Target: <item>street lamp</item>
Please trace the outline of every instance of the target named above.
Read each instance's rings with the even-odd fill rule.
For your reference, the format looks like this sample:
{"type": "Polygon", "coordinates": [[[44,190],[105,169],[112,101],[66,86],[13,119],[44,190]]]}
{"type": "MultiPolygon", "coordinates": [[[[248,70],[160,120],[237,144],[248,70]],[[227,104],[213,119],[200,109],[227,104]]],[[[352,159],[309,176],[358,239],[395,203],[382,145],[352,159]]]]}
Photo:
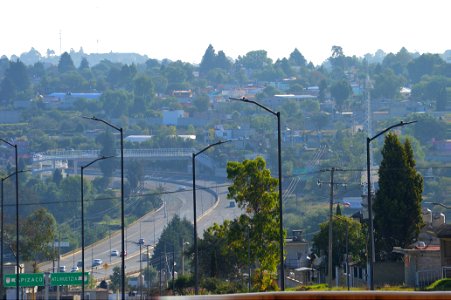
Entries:
{"type": "Polygon", "coordinates": [[[197,233],[197,224],[196,201],[196,197],[195,168],[195,158],[202,153],[210,148],[224,143],[229,142],[228,140],[226,141],[219,141],[215,143],[209,145],[198,152],[192,154],[192,172],[193,194],[193,212],[194,230],[193,234],[194,240],[194,247],[195,253],[194,257],[195,287],[195,296],[196,294],[197,296],[199,287],[198,282],[198,256],[197,233]]]}
{"type": "Polygon", "coordinates": [[[427,201],[423,203],[431,204],[436,206],[440,206],[446,209],[451,209],[451,207],[438,202],[431,202],[427,201]]]}
{"type": "Polygon", "coordinates": [[[371,183],[371,178],[370,147],[370,142],[390,130],[394,128],[403,126],[417,122],[418,121],[414,121],[406,122],[400,121],[400,122],[389,127],[380,132],[371,138],[367,136],[366,144],[367,166],[367,196],[368,202],[369,234],[369,247],[368,256],[369,268],[368,272],[369,278],[369,286],[370,290],[374,290],[374,266],[375,258],[374,235],[373,223],[372,208],[371,183]]]}
{"type": "Polygon", "coordinates": [[[279,228],[280,234],[279,232],[280,255],[280,276],[281,290],[283,291],[285,290],[284,259],[284,253],[283,247],[284,242],[283,225],[282,195],[282,171],[281,148],[281,129],[280,112],[275,112],[267,107],[255,101],[244,98],[228,98],[231,100],[241,101],[242,102],[255,104],[256,105],[277,117],[278,137],[278,162],[279,196],[279,215],[280,221],[279,228]]]}
{"type": "MultiPolygon", "coordinates": [[[[20,279],[19,270],[20,263],[19,258],[19,192],[18,173],[19,175],[18,168],[18,149],[17,144],[13,144],[3,139],[0,139],[0,141],[1,141],[7,144],[15,149],[15,176],[16,182],[15,182],[16,204],[16,269],[16,298],[18,299],[20,298],[19,291],[19,283],[20,279]]],[[[3,251],[2,254],[3,256],[3,251]]]]}
{"type": "MultiPolygon", "coordinates": [[[[0,278],[3,278],[3,273],[4,259],[3,261],[4,255],[4,250],[3,246],[4,242],[4,195],[4,181],[6,180],[17,173],[17,172],[13,172],[5,177],[1,178],[1,230],[0,228],[1,234],[1,244],[0,248],[1,258],[0,257],[1,263],[0,261],[1,266],[1,270],[0,278]]],[[[0,292],[1,292],[0,297],[2,296],[3,290],[3,280],[2,280],[0,292]]],[[[26,172],[22,170],[18,172],[19,173],[26,172]]]]}
{"type": "Polygon", "coordinates": [[[114,156],[102,156],[92,161],[86,165],[85,166],[81,166],[81,216],[81,243],[82,253],[81,251],[82,259],[82,292],[81,296],[82,300],[84,297],[85,275],[85,247],[84,240],[85,242],[84,235],[84,182],[83,178],[84,174],[84,169],[88,167],[98,161],[106,159],[113,157],[114,156]]]}
{"type": "MultiPolygon", "coordinates": [[[[125,225],[124,218],[124,156],[123,151],[124,153],[123,140],[123,128],[117,127],[102,119],[97,118],[94,116],[90,117],[83,117],[83,118],[103,123],[112,128],[116,130],[120,133],[121,163],[121,242],[122,252],[120,253],[125,253],[125,233],[124,229],[125,225]]],[[[121,260],[121,287],[122,299],[125,299],[125,255],[122,255],[121,260]]]]}

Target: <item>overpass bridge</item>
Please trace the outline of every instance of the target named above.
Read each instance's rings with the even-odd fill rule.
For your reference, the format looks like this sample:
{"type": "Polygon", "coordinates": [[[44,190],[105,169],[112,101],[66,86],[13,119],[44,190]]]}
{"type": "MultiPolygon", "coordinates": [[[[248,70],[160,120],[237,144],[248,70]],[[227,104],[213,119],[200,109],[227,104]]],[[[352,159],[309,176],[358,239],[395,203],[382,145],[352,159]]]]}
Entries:
{"type": "MultiPolygon", "coordinates": [[[[69,165],[68,162],[72,161],[73,171],[75,175],[77,173],[78,167],[82,163],[89,162],[101,156],[100,150],[50,150],[48,151],[34,154],[32,159],[33,161],[33,172],[39,173],[40,172],[52,171],[55,169],[60,168],[67,169],[69,165]]],[[[154,149],[124,149],[124,161],[128,158],[133,159],[174,160],[187,160],[190,167],[192,155],[196,150],[193,148],[156,148],[154,149]]],[[[196,162],[211,170],[215,169],[215,161],[203,153],[196,158],[196,162]]],[[[119,158],[121,154],[120,149],[116,149],[115,156],[119,158]]]]}

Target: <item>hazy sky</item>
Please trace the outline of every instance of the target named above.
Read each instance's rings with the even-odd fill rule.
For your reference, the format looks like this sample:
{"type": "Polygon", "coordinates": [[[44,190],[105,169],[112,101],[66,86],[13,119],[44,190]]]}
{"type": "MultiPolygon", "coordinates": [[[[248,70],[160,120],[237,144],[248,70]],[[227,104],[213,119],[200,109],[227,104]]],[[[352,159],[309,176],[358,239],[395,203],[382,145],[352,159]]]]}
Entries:
{"type": "Polygon", "coordinates": [[[168,58],[193,63],[199,63],[208,45],[212,44],[217,53],[220,49],[228,56],[234,59],[254,50],[266,50],[273,60],[286,57],[296,48],[310,61],[318,65],[330,56],[332,45],[342,46],[345,54],[361,56],[379,50],[396,53],[404,46],[411,52],[421,52],[442,53],[451,47],[451,0],[211,0],[129,0],[125,1],[107,0],[1,0],[0,5],[0,55],[19,55],[35,47],[43,56],[49,48],[60,54],[60,32],[62,52],[72,49],[78,51],[82,46],[85,53],[108,52],[134,52],[158,59],[168,58]]]}

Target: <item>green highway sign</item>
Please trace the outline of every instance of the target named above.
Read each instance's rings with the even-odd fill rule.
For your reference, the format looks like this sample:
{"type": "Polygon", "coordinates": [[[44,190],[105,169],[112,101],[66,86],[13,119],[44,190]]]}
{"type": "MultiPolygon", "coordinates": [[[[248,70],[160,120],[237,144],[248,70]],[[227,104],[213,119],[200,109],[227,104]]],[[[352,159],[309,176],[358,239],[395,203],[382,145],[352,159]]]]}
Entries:
{"type": "MultiPolygon", "coordinates": [[[[50,284],[51,286],[64,285],[81,285],[82,283],[82,273],[80,272],[73,272],[69,273],[51,273],[50,276],[50,284]]],[[[85,283],[86,285],[89,281],[89,273],[85,271],[85,283]]]]}
{"type": "MultiPolygon", "coordinates": [[[[32,273],[28,274],[26,273],[22,273],[20,274],[19,275],[19,285],[20,287],[24,287],[45,286],[44,275],[43,273],[32,273]]],[[[5,274],[4,277],[4,286],[7,287],[16,287],[16,274],[5,274]]]]}

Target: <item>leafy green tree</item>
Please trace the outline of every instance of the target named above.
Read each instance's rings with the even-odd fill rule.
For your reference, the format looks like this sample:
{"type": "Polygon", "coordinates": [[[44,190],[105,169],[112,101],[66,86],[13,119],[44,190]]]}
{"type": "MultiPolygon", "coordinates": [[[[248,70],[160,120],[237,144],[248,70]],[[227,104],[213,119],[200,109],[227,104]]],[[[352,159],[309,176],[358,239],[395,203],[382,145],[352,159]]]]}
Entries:
{"type": "Polygon", "coordinates": [[[228,162],[227,167],[227,178],[233,182],[228,189],[228,199],[235,199],[238,206],[246,211],[247,215],[242,215],[236,225],[231,227],[228,238],[229,247],[236,252],[239,260],[243,263],[249,263],[246,250],[249,242],[252,258],[260,267],[257,272],[261,274],[260,281],[256,283],[259,290],[264,290],[273,288],[272,281],[275,275],[277,267],[279,250],[278,240],[279,236],[279,223],[278,212],[279,208],[277,187],[278,185],[278,180],[272,177],[263,158],[259,157],[253,160],[244,160],[242,163],[238,162],[228,162]],[[246,236],[246,228],[248,228],[249,236],[246,236]],[[270,274],[269,277],[262,274],[270,274]],[[265,244],[265,248],[260,246],[265,244]]]}
{"type": "Polygon", "coordinates": [[[395,75],[395,73],[390,69],[386,69],[381,73],[374,76],[375,81],[374,88],[371,92],[372,93],[372,97],[377,98],[387,98],[389,99],[398,98],[400,89],[403,83],[403,79],[399,76],[395,75]]]}
{"type": "Polygon", "coordinates": [[[144,169],[142,163],[136,160],[128,162],[127,167],[126,174],[127,180],[129,184],[130,189],[134,189],[138,188],[139,184],[143,182],[144,178],[144,169]]]}
{"type": "MultiPolygon", "coordinates": [[[[338,266],[343,262],[343,258],[346,253],[346,227],[348,227],[348,253],[350,261],[360,261],[364,259],[363,254],[363,249],[365,249],[365,232],[360,222],[349,217],[340,215],[334,215],[332,221],[332,254],[333,266],[338,266]]],[[[329,226],[329,220],[320,224],[320,230],[313,238],[313,250],[317,253],[323,252],[328,256],[329,226]]]]}
{"type": "Polygon", "coordinates": [[[432,54],[426,53],[428,54],[423,54],[417,58],[411,61],[407,66],[408,71],[410,78],[413,83],[416,83],[420,81],[423,75],[432,75],[437,74],[439,70],[445,63],[441,57],[437,54],[432,54]]]}
{"type": "Polygon", "coordinates": [[[121,277],[122,279],[121,273],[121,269],[119,266],[115,266],[111,275],[110,276],[110,280],[111,282],[110,287],[113,292],[114,290],[114,292],[119,290],[121,286],[121,277]]]}
{"type": "Polygon", "coordinates": [[[345,80],[341,80],[336,82],[330,87],[330,91],[332,98],[334,98],[338,110],[341,111],[342,108],[345,100],[348,99],[351,94],[352,90],[350,84],[345,80]]]}
{"type": "Polygon", "coordinates": [[[415,241],[423,224],[421,213],[421,206],[423,187],[423,178],[415,169],[415,161],[413,157],[413,151],[409,140],[407,138],[403,146],[400,142],[398,136],[393,133],[389,133],[386,137],[382,151],[382,159],[379,170],[379,189],[376,193],[376,198],[373,205],[374,215],[374,223],[376,235],[378,252],[384,257],[389,259],[392,252],[393,247],[406,247],[415,241]]]}
{"type": "Polygon", "coordinates": [[[200,94],[193,99],[193,104],[199,112],[204,112],[208,110],[210,104],[210,100],[207,94],[200,94]]]}
{"type": "Polygon", "coordinates": [[[406,48],[402,47],[399,52],[395,54],[391,53],[387,54],[384,58],[382,62],[382,66],[385,68],[389,68],[397,75],[407,76],[407,66],[409,62],[413,59],[412,55],[408,52],[406,48]]]}
{"type": "Polygon", "coordinates": [[[233,225],[232,224],[237,225],[236,221],[231,221],[227,220],[221,225],[215,224],[204,231],[203,238],[198,243],[198,251],[199,267],[200,273],[207,277],[213,277],[227,279],[231,277],[231,273],[236,275],[236,267],[239,263],[237,259],[235,250],[230,248],[227,239],[227,235],[233,225]]]}
{"type": "Polygon", "coordinates": [[[108,90],[102,94],[100,100],[102,104],[103,108],[107,114],[109,116],[113,118],[117,118],[128,113],[129,108],[132,102],[132,97],[131,93],[130,93],[125,90],[108,90]]]}
{"type": "MultiPolygon", "coordinates": [[[[116,148],[115,138],[109,127],[104,133],[97,136],[95,141],[101,145],[102,149],[101,147],[100,154],[103,156],[115,156],[117,147],[116,148]]],[[[109,181],[112,176],[115,169],[116,168],[115,159],[109,158],[98,162],[103,175],[104,181],[103,189],[105,188],[109,181]]]]}
{"type": "Polygon", "coordinates": [[[432,139],[441,140],[446,138],[447,131],[447,127],[446,122],[442,120],[437,118],[430,114],[416,114],[413,118],[418,121],[421,126],[412,126],[407,130],[413,132],[413,136],[417,139],[423,144],[430,143],[432,139]]]}
{"type": "Polygon", "coordinates": [[[237,60],[236,64],[240,65],[248,69],[262,69],[266,66],[272,65],[272,61],[271,59],[267,57],[267,51],[263,50],[258,50],[256,51],[252,51],[248,52],[245,56],[239,56],[237,60]]]}
{"type": "Polygon", "coordinates": [[[52,248],[49,244],[53,243],[55,236],[57,226],[56,221],[52,214],[44,208],[39,208],[25,219],[21,227],[22,242],[21,247],[21,253],[25,260],[33,260],[35,266],[38,261],[52,258],[53,253],[52,248]]]}

